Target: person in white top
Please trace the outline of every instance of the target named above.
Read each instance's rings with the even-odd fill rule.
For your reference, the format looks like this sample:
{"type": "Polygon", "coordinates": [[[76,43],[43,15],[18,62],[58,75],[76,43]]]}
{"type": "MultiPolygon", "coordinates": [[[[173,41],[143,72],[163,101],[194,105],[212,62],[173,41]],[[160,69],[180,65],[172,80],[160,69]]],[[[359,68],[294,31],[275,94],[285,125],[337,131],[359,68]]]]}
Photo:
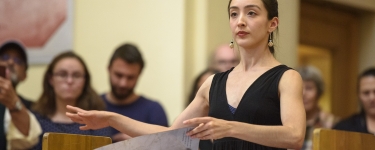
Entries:
{"type": "Polygon", "coordinates": [[[0,149],[26,149],[31,147],[39,141],[38,137],[41,133],[41,128],[38,122],[35,117],[28,109],[32,103],[17,94],[16,89],[18,83],[24,81],[26,78],[26,71],[28,66],[27,61],[27,56],[24,48],[19,42],[15,41],[6,41],[0,48],[0,64],[3,68],[3,74],[0,78],[0,120],[2,120],[2,123],[0,123],[0,149]]]}

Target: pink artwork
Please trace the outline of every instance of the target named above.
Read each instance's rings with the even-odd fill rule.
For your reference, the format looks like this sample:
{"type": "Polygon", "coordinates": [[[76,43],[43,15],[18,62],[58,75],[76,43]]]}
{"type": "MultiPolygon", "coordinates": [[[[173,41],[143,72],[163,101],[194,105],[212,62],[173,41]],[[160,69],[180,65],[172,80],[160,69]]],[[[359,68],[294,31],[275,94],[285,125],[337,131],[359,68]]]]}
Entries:
{"type": "Polygon", "coordinates": [[[42,64],[47,63],[57,54],[63,51],[71,50],[73,46],[73,0],[0,0],[0,44],[8,40],[16,40],[22,43],[26,47],[29,58],[31,64],[42,64]]]}
{"type": "Polygon", "coordinates": [[[16,39],[21,41],[27,47],[42,47],[49,39],[55,32],[66,18],[67,12],[67,0],[5,0],[1,0],[0,3],[0,43],[1,43],[8,39],[16,39]]]}

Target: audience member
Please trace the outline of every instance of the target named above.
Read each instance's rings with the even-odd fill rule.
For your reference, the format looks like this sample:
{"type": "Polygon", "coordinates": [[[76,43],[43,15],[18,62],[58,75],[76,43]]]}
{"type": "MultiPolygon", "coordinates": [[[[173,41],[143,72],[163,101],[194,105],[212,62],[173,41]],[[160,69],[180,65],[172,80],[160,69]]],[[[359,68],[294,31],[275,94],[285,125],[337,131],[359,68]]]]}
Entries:
{"type": "Polygon", "coordinates": [[[91,77],[85,64],[81,57],[72,52],[64,52],[55,57],[47,69],[43,79],[43,91],[39,99],[32,108],[42,128],[43,132],[40,136],[40,142],[33,148],[38,150],[42,149],[42,137],[45,132],[54,132],[78,134],[104,136],[109,136],[109,128],[105,128],[100,130],[87,130],[83,131],[79,129],[80,124],[74,122],[64,114],[69,110],[65,109],[67,105],[71,105],[84,108],[91,110],[104,110],[105,106],[99,95],[95,92],[91,86],[91,77]]]}
{"type": "MultiPolygon", "coordinates": [[[[168,126],[168,123],[166,115],[161,105],[157,102],[153,100],[147,98],[134,92],[135,87],[144,67],[145,63],[140,52],[137,47],[131,44],[123,44],[116,49],[111,58],[109,64],[108,68],[110,85],[111,85],[111,92],[106,93],[101,96],[105,103],[108,111],[115,112],[136,120],[147,123],[159,125],[164,126],[168,126]]],[[[119,141],[124,140],[130,138],[129,136],[118,131],[112,128],[111,131],[113,141],[119,141]]]]}
{"type": "Polygon", "coordinates": [[[236,66],[239,62],[239,58],[238,53],[237,51],[231,48],[230,48],[228,44],[225,44],[218,46],[213,53],[210,59],[210,65],[209,69],[214,70],[216,70],[220,72],[224,72],[231,69],[231,68],[236,66]]]}
{"type": "Polygon", "coordinates": [[[186,104],[187,107],[194,98],[197,92],[200,87],[208,77],[214,74],[219,73],[218,71],[209,69],[204,70],[201,74],[198,75],[198,76],[194,81],[188,100],[186,104]]]}
{"type": "Polygon", "coordinates": [[[360,113],[354,115],[346,119],[341,121],[336,125],[335,125],[334,129],[350,131],[356,132],[367,133],[375,134],[375,67],[371,67],[361,73],[358,78],[357,83],[357,90],[358,96],[360,103],[361,109],[360,113]]]}
{"type": "Polygon", "coordinates": [[[316,128],[332,128],[335,123],[339,120],[333,115],[320,109],[318,103],[324,91],[324,82],[321,74],[319,70],[312,66],[305,66],[297,69],[301,76],[303,80],[303,101],[306,113],[306,132],[305,137],[304,144],[302,149],[307,150],[311,150],[312,148],[313,130],[316,128]]]}
{"type": "Polygon", "coordinates": [[[27,56],[24,48],[19,42],[13,41],[6,41],[0,48],[0,65],[6,67],[5,72],[5,78],[0,77],[0,120],[2,121],[0,124],[0,149],[25,149],[30,147],[38,142],[36,137],[41,133],[40,127],[33,114],[28,110],[32,102],[28,100],[19,95],[16,90],[18,84],[26,79],[26,72],[28,67],[27,56]]]}

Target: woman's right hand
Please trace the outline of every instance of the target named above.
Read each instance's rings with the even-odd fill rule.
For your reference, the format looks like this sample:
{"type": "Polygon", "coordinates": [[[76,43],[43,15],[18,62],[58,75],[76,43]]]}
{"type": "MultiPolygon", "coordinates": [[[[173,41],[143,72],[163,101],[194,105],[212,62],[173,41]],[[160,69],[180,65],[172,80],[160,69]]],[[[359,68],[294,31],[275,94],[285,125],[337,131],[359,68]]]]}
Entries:
{"type": "Polygon", "coordinates": [[[84,130],[95,129],[93,130],[104,128],[109,126],[109,124],[108,122],[113,113],[104,111],[98,111],[94,110],[88,111],[81,109],[77,107],[72,107],[74,106],[67,105],[67,109],[71,112],[66,112],[66,115],[73,121],[80,124],[82,124],[85,126],[80,126],[81,131],[82,130],[84,130]]]}

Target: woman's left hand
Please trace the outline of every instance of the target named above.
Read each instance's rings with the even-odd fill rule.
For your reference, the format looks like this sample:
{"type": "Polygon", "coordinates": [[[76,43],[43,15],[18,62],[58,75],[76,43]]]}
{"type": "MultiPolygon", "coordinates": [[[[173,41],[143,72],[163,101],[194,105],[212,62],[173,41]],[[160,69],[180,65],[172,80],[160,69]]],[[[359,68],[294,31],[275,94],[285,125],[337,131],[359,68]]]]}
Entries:
{"type": "Polygon", "coordinates": [[[203,140],[214,139],[219,139],[230,136],[230,134],[232,127],[231,123],[228,121],[214,118],[210,117],[198,117],[200,118],[195,118],[187,120],[183,122],[184,125],[193,126],[199,125],[187,133],[187,135],[196,138],[203,140]]]}

